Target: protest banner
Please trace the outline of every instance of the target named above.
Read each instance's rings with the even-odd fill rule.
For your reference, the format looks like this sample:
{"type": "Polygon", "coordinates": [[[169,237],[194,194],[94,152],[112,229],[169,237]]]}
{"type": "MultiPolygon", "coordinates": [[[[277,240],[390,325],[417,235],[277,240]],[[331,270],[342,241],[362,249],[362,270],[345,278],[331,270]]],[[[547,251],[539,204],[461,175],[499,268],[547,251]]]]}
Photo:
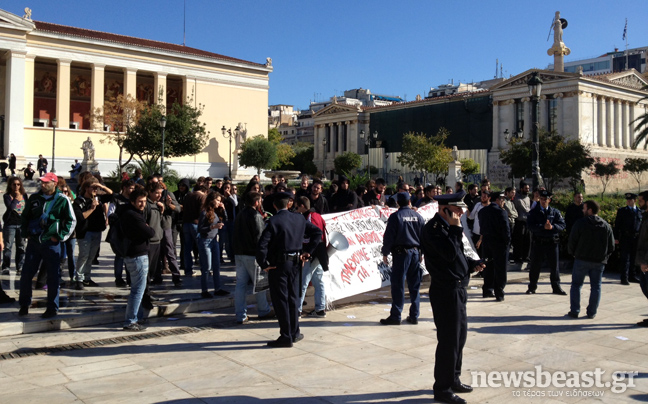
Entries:
{"type": "MultiPolygon", "coordinates": [[[[382,258],[381,250],[387,218],[398,209],[372,206],[341,213],[327,214],[323,215],[328,233],[338,232],[345,236],[349,245],[347,249],[342,251],[337,250],[329,257],[329,270],[325,278],[326,299],[328,303],[390,285],[391,269],[391,255],[389,259],[390,265],[385,265],[382,258]]],[[[418,209],[418,213],[427,221],[433,217],[438,211],[438,204],[434,202],[418,209]]],[[[464,234],[464,247],[467,254],[476,257],[476,253],[469,238],[464,234]]],[[[427,273],[422,262],[423,274],[427,273]]]]}

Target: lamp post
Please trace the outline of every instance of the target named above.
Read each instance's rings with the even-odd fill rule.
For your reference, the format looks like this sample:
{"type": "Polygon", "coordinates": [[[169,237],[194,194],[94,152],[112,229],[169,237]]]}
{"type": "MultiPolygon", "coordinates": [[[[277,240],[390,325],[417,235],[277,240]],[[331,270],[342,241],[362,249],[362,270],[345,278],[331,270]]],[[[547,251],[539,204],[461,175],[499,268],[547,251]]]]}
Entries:
{"type": "Polygon", "coordinates": [[[327,141],[325,137],[322,142],[323,148],[323,159],[322,180],[326,179],[326,151],[327,141]]]}
{"type": "Polygon", "coordinates": [[[50,172],[54,173],[56,172],[55,167],[55,139],[57,123],[57,119],[55,117],[52,121],[53,135],[52,158],[52,164],[50,172]]]}
{"type": "Polygon", "coordinates": [[[537,189],[542,184],[542,180],[540,172],[539,155],[539,101],[543,82],[539,76],[538,72],[534,72],[527,83],[531,97],[532,107],[532,120],[533,124],[532,131],[532,179],[533,189],[537,189]]]}
{"type": "Polygon", "coordinates": [[[162,115],[160,119],[159,120],[159,124],[162,130],[162,139],[161,158],[161,162],[160,173],[163,177],[164,175],[164,166],[165,144],[165,132],[166,120],[166,116],[162,115]]]}
{"type": "Polygon", "coordinates": [[[231,128],[227,129],[224,125],[221,129],[223,136],[227,139],[229,139],[229,176],[231,180],[232,174],[232,142],[233,138],[237,138],[239,134],[241,128],[237,125],[233,133],[231,128]]]}
{"type": "Polygon", "coordinates": [[[376,131],[371,135],[366,135],[365,131],[361,130],[359,136],[360,134],[360,139],[363,139],[367,150],[367,170],[368,178],[371,178],[370,169],[370,149],[372,137],[373,137],[373,140],[376,140],[378,136],[378,132],[376,131]]]}

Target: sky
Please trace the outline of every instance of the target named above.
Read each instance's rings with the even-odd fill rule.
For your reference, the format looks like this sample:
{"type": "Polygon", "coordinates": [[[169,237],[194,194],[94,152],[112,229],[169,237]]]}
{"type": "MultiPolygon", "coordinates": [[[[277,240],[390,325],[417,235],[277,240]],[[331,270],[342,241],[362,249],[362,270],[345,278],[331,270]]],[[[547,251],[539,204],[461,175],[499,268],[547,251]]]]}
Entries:
{"type": "Polygon", "coordinates": [[[553,35],[547,41],[555,11],[569,22],[563,33],[563,43],[572,50],[566,61],[595,57],[626,46],[622,36],[627,17],[628,48],[648,46],[648,3],[644,0],[625,0],[621,2],[593,0],[589,1],[461,0],[328,0],[324,1],[298,0],[128,0],[0,0],[0,9],[22,16],[26,7],[32,8],[32,18],[36,20],[179,44],[258,63],[265,63],[267,57],[272,57],[274,70],[270,75],[269,104],[287,104],[305,110],[311,101],[324,101],[349,89],[364,88],[378,94],[400,96],[409,101],[442,84],[488,80],[496,76],[496,59],[501,63],[504,77],[516,75],[532,68],[546,68],[554,59],[546,54],[553,41],[553,35]]]}

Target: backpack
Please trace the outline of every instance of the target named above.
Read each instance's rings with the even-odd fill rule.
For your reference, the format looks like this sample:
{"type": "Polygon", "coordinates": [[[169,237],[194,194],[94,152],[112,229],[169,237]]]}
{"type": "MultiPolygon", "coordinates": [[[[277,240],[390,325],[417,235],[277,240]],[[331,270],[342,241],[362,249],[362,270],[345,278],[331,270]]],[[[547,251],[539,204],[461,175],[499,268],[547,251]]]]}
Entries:
{"type": "Polygon", "coordinates": [[[125,236],[120,221],[119,217],[115,212],[108,217],[110,227],[109,232],[107,238],[110,245],[111,249],[116,256],[125,257],[127,253],[129,245],[131,244],[131,240],[125,236]]]}

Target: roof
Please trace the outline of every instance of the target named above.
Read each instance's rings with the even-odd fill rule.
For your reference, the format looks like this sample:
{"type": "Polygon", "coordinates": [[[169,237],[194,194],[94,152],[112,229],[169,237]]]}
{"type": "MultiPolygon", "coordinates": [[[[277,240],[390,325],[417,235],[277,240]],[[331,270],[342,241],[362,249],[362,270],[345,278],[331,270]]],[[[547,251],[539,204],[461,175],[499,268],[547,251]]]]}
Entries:
{"type": "Polygon", "coordinates": [[[116,34],[62,25],[39,21],[33,21],[37,31],[54,33],[66,36],[91,39],[121,44],[131,45],[146,48],[161,50],[227,61],[246,64],[259,67],[264,67],[265,65],[222,55],[186,46],[116,34]]]}
{"type": "Polygon", "coordinates": [[[486,89],[478,89],[480,90],[457,93],[449,95],[436,97],[426,98],[419,100],[404,102],[383,106],[363,106],[362,109],[364,111],[369,111],[374,112],[377,110],[381,110],[396,109],[417,104],[431,104],[437,102],[441,100],[449,100],[455,98],[471,98],[475,96],[482,96],[490,94],[490,90],[486,89]]]}

